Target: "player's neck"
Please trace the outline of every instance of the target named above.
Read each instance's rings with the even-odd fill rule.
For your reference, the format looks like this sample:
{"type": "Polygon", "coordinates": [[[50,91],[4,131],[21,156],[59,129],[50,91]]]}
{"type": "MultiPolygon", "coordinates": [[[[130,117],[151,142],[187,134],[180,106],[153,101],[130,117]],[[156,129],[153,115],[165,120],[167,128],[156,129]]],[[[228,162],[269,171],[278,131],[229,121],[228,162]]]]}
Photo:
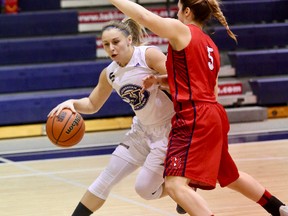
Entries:
{"type": "Polygon", "coordinates": [[[124,60],[123,58],[123,61],[119,62],[116,63],[121,67],[125,67],[130,61],[133,55],[134,51],[134,46],[130,45],[132,47],[129,47],[129,52],[128,50],[127,58],[126,56],[124,60]]]}
{"type": "Polygon", "coordinates": [[[201,30],[203,28],[203,24],[193,20],[188,24],[190,24],[194,25],[200,28],[201,30]]]}

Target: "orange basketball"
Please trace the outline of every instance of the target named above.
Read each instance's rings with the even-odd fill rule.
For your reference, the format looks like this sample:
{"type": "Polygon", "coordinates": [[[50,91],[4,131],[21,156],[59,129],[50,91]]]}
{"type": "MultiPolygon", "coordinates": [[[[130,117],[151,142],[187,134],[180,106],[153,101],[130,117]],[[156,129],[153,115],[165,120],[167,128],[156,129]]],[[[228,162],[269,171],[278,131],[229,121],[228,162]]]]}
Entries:
{"type": "Polygon", "coordinates": [[[81,141],[84,135],[85,131],[85,125],[84,121],[82,117],[78,112],[74,113],[69,109],[63,109],[58,116],[55,115],[51,117],[48,117],[46,124],[46,133],[51,142],[56,145],[60,147],[70,147],[75,145],[81,141]]]}

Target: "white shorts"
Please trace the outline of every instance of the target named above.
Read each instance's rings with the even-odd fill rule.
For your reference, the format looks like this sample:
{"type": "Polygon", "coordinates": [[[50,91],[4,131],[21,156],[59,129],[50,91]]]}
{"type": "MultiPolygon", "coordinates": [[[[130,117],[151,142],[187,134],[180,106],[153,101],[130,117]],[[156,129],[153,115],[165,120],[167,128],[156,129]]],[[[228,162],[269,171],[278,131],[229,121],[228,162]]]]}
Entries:
{"type": "Polygon", "coordinates": [[[158,173],[162,176],[164,169],[164,161],[166,154],[167,147],[168,141],[168,136],[170,132],[171,126],[170,119],[162,124],[153,125],[145,126],[140,123],[137,117],[134,117],[132,125],[131,130],[127,132],[123,141],[115,150],[113,154],[118,156],[129,162],[138,166],[143,166],[149,169],[154,172],[158,173]]]}

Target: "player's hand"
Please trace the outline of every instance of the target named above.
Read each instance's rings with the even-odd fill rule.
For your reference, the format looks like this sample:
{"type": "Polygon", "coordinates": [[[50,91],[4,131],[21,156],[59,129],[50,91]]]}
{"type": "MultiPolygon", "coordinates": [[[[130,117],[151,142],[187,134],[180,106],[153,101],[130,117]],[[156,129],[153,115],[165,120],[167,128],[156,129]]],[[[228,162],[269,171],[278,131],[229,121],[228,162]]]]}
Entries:
{"type": "Polygon", "coordinates": [[[151,87],[152,85],[157,84],[157,77],[153,75],[149,75],[142,79],[143,82],[141,92],[142,93],[147,89],[151,87]]]}
{"type": "Polygon", "coordinates": [[[58,116],[62,110],[66,108],[70,109],[73,113],[78,112],[75,109],[74,104],[73,106],[73,101],[71,100],[66,100],[68,101],[63,101],[65,102],[61,103],[51,110],[47,116],[47,117],[51,117],[55,115],[58,116]]]}

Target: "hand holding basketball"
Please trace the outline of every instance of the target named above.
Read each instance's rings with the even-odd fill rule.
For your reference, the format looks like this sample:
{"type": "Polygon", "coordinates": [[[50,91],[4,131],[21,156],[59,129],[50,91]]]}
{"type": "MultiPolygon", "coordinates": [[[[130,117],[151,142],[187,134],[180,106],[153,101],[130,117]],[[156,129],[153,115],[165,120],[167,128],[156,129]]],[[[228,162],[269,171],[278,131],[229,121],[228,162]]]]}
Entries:
{"type": "Polygon", "coordinates": [[[78,112],[75,110],[74,103],[75,100],[71,99],[70,99],[68,100],[67,100],[59,104],[51,110],[49,114],[48,113],[48,117],[50,117],[54,115],[57,115],[58,116],[62,110],[66,108],[67,109],[69,109],[74,113],[78,112]]]}
{"type": "Polygon", "coordinates": [[[72,112],[72,110],[67,108],[63,108],[60,112],[51,112],[48,116],[48,118],[46,124],[46,133],[51,142],[56,145],[60,147],[70,147],[75,145],[81,141],[84,135],[85,131],[85,123],[81,115],[77,112],[72,112]],[[58,115],[56,114],[59,113],[58,115]]]}

